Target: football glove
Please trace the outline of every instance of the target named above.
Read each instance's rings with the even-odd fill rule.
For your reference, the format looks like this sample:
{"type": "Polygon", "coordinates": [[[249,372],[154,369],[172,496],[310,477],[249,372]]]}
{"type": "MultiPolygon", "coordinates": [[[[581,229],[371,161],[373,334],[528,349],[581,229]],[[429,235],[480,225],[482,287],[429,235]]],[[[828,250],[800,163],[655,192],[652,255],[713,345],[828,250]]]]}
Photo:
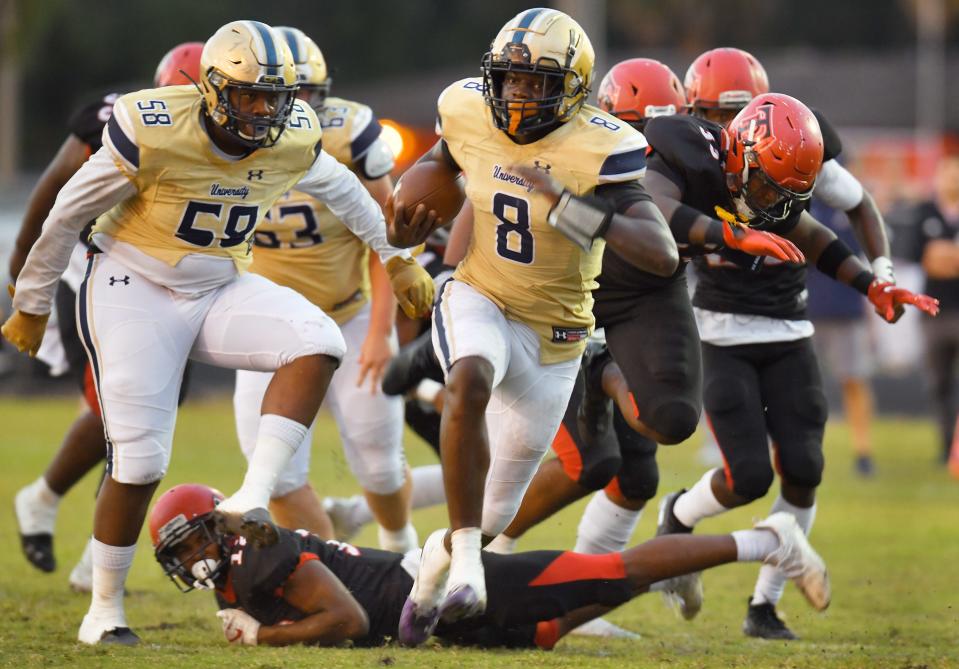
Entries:
{"type": "Polygon", "coordinates": [[[718,216],[723,222],[723,237],[726,247],[756,256],[768,256],[787,262],[801,264],[805,262],[805,258],[802,252],[790,241],[778,235],[754,229],[742,224],[735,215],[716,205],[715,210],[718,216]]]}
{"type": "Polygon", "coordinates": [[[408,317],[414,319],[427,317],[431,310],[435,292],[435,286],[432,278],[415,259],[395,256],[386,261],[385,267],[399,305],[408,317]]]}
{"type": "MultiPolygon", "coordinates": [[[[39,315],[29,314],[16,309],[0,329],[0,333],[21,352],[27,352],[31,357],[35,357],[39,349],[44,335],[47,322],[50,314],[39,315]]],[[[9,286],[8,290],[12,299],[15,291],[14,286],[9,286]]]]}
{"type": "Polygon", "coordinates": [[[874,305],[876,312],[888,322],[895,322],[897,309],[903,305],[910,304],[927,314],[935,317],[939,312],[939,300],[926,295],[916,294],[903,288],[899,288],[891,283],[876,279],[869,286],[867,296],[870,302],[874,305]]]}
{"type": "Polygon", "coordinates": [[[258,641],[258,632],[261,625],[258,621],[241,609],[228,609],[219,610],[216,614],[221,621],[224,634],[229,643],[234,644],[256,646],[258,641]]]}

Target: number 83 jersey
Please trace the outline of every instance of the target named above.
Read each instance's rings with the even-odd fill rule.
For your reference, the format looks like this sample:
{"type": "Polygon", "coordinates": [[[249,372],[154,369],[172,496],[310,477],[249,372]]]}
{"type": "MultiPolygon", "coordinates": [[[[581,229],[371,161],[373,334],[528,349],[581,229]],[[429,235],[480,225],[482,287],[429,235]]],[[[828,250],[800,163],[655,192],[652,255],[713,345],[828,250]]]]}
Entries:
{"type": "Polygon", "coordinates": [[[604,244],[600,239],[586,253],[547,223],[549,204],[532,190],[532,185],[511,171],[514,165],[526,165],[547,172],[575,195],[588,195],[600,184],[634,181],[644,176],[646,143],[642,134],[599,109],[586,105],[576,115],[541,139],[526,145],[518,145],[494,125],[490,110],[484,101],[481,78],[470,78],[452,84],[441,94],[438,104],[440,130],[452,156],[466,176],[466,192],[474,210],[474,229],[470,246],[454,277],[471,285],[502,309],[507,318],[528,324],[540,337],[540,362],[544,365],[571,359],[581,354],[594,323],[591,291],[596,288],[604,244]]]}
{"type": "Polygon", "coordinates": [[[306,174],[320,151],[321,128],[312,109],[304,103],[296,103],[285,131],[273,147],[261,148],[238,160],[218,152],[203,127],[202,98],[193,85],[149,89],[122,96],[114,105],[114,112],[103,132],[103,141],[121,172],[135,185],[138,192],[99,217],[92,233],[104,233],[174,267],[187,254],[204,254],[232,258],[239,272],[250,266],[253,230],[271,205],[306,174]]]}

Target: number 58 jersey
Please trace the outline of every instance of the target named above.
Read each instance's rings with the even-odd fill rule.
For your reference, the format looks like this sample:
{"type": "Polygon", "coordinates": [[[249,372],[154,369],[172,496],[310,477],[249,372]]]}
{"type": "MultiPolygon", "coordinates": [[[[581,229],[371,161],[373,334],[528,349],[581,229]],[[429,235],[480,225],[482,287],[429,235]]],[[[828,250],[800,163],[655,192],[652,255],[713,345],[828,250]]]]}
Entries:
{"type": "Polygon", "coordinates": [[[548,201],[536,194],[531,184],[510,169],[523,164],[547,172],[575,195],[588,195],[600,184],[634,181],[644,176],[646,144],[643,134],[599,109],[586,105],[572,118],[542,138],[525,146],[516,143],[494,125],[491,112],[484,100],[482,79],[472,78],[453,83],[441,94],[438,104],[440,130],[452,156],[466,176],[466,192],[474,210],[474,230],[468,253],[453,276],[467,283],[496,304],[508,318],[529,325],[540,336],[540,362],[547,365],[579,356],[594,325],[591,291],[595,288],[605,244],[599,239],[587,253],[547,223],[548,201]]]}
{"type": "Polygon", "coordinates": [[[93,231],[130,244],[145,253],[174,267],[187,254],[206,254],[233,259],[238,271],[246,270],[251,261],[251,239],[258,221],[279,197],[304,176],[320,151],[321,128],[312,109],[307,104],[296,102],[288,126],[275,146],[259,149],[240,159],[232,159],[215,148],[203,126],[202,99],[194,86],[174,86],[135,92],[118,98],[103,134],[103,141],[121,172],[135,185],[138,192],[99,217],[93,231]]]}

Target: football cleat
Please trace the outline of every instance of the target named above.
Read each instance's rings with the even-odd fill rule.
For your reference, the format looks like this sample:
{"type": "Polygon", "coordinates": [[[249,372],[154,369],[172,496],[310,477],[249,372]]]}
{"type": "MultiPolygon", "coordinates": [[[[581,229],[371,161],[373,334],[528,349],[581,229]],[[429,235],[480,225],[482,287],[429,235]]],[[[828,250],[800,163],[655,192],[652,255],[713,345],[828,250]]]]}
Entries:
{"type": "Polygon", "coordinates": [[[19,490],[14,499],[15,513],[22,550],[27,560],[38,569],[48,573],[56,570],[56,562],[53,550],[53,533],[58,507],[45,504],[33,493],[33,484],[19,490]]]}
{"type": "Polygon", "coordinates": [[[779,568],[787,578],[792,579],[809,603],[817,610],[825,610],[829,605],[831,597],[830,582],[825,562],[812,547],[792,514],[785,512],[777,512],[756,524],[754,528],[770,530],[779,537],[780,547],[767,557],[764,563],[773,565],[779,568]]]}
{"type": "Polygon", "coordinates": [[[750,599],[746,618],[742,627],[744,634],[751,637],[773,640],[794,640],[798,638],[785,624],[778,616],[773,603],[752,604],[750,599]]]}
{"type": "Polygon", "coordinates": [[[857,475],[863,478],[872,478],[875,474],[875,466],[871,455],[857,455],[855,462],[855,471],[857,475]]]}
{"type": "MultiPolygon", "coordinates": [[[[701,571],[670,578],[665,582],[662,592],[665,603],[671,608],[677,609],[684,619],[691,620],[696,616],[702,607],[703,597],[703,589],[701,571]]],[[[687,534],[692,533],[693,529],[686,526],[677,519],[673,511],[673,507],[680,496],[685,493],[685,488],[664,497],[659,506],[659,514],[656,535],[660,536],[670,534],[687,534]]]]}
{"type": "Polygon", "coordinates": [[[140,638],[123,622],[119,624],[113,623],[105,623],[88,613],[84,617],[79,630],[78,638],[80,642],[92,645],[102,644],[107,645],[112,644],[130,646],[135,646],[140,642],[140,638]]]}
{"type": "Polygon", "coordinates": [[[241,536],[258,548],[268,547],[276,544],[279,540],[278,528],[273,522],[267,509],[260,507],[241,512],[233,512],[217,508],[211,513],[217,533],[241,536]]]}
{"type": "Polygon", "coordinates": [[[614,638],[634,640],[638,640],[642,637],[636,633],[621,627],[603,618],[595,618],[575,628],[569,632],[571,635],[584,636],[603,638],[614,638]]]}
{"type": "Polygon", "coordinates": [[[577,415],[578,427],[581,434],[585,439],[615,439],[612,425],[613,403],[603,390],[602,382],[603,370],[613,361],[606,344],[590,341],[587,345],[579,371],[583,384],[583,396],[577,415]]]}
{"type": "Polygon", "coordinates": [[[403,607],[399,621],[398,636],[400,643],[409,646],[418,646],[427,640],[432,634],[439,620],[439,606],[445,595],[451,560],[450,555],[444,544],[446,529],[435,530],[427,539],[421,553],[419,567],[410,593],[403,607]]]}
{"type": "Polygon", "coordinates": [[[366,500],[360,495],[355,495],[351,497],[327,497],[322,500],[323,509],[329,517],[333,527],[334,537],[337,541],[346,542],[353,538],[362,528],[365,524],[357,519],[355,511],[366,500]]]}
{"type": "Polygon", "coordinates": [[[404,395],[416,388],[423,379],[431,379],[440,383],[445,382],[442,369],[434,351],[430,331],[423,333],[403,348],[393,357],[388,366],[382,380],[382,391],[388,395],[404,395]]]}
{"type": "Polygon", "coordinates": [[[476,544],[457,546],[453,551],[449,573],[447,596],[440,607],[440,616],[445,623],[452,623],[462,619],[480,615],[485,612],[487,601],[485,574],[482,558],[479,530],[474,529],[476,544]]]}

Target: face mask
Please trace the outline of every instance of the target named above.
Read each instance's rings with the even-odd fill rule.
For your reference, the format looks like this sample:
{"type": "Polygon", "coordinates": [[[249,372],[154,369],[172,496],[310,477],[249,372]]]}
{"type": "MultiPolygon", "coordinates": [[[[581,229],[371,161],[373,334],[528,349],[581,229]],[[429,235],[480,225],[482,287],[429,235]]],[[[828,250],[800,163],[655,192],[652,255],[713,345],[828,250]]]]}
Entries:
{"type": "Polygon", "coordinates": [[[214,589],[215,585],[211,577],[215,572],[219,566],[219,562],[209,558],[205,558],[194,563],[191,569],[191,573],[195,579],[194,586],[198,589],[214,589]]]}

